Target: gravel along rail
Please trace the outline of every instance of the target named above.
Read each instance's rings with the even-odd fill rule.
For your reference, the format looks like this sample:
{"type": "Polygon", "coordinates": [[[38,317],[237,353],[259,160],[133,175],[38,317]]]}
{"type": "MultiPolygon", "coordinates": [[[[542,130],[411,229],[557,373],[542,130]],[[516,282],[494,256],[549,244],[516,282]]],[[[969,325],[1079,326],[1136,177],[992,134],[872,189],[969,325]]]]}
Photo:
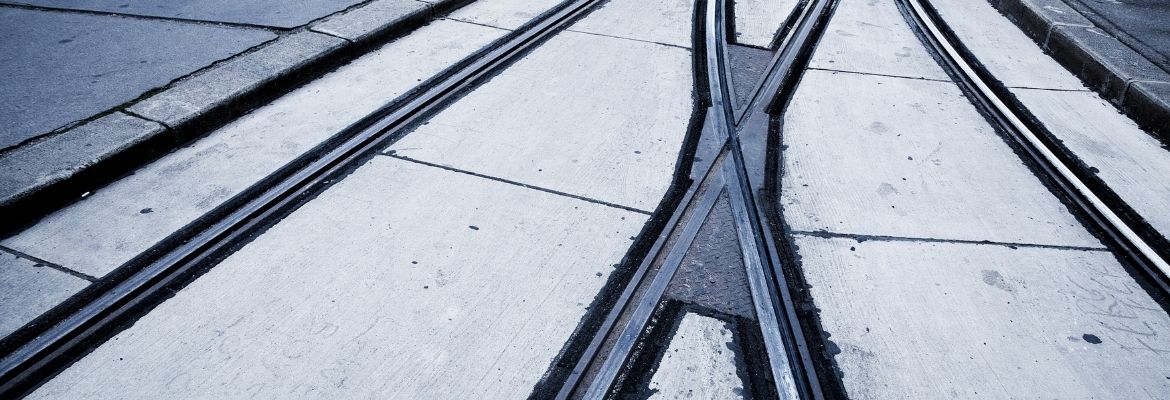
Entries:
{"type": "Polygon", "coordinates": [[[185,229],[181,238],[171,238],[166,245],[151,248],[149,260],[135,260],[143,266],[115,281],[106,281],[104,290],[55,322],[39,324],[46,329],[34,332],[20,332],[26,340],[13,346],[0,362],[0,397],[14,397],[33,389],[96,345],[109,338],[187,283],[205,267],[328,187],[396,139],[410,126],[517,59],[593,9],[601,0],[582,0],[569,2],[517,30],[472,61],[390,108],[384,109],[339,135],[347,139],[319,150],[310,158],[302,159],[259,183],[239,199],[212,213],[220,215],[215,222],[196,229],[185,229]]]}

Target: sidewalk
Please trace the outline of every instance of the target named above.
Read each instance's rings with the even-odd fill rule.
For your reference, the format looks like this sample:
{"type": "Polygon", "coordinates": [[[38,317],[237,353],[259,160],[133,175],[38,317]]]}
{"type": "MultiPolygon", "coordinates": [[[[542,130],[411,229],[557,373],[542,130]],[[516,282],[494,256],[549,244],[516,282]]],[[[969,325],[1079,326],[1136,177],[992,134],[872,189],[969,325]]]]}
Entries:
{"type": "Polygon", "coordinates": [[[1043,47],[1053,57],[1104,97],[1120,107],[1124,112],[1165,143],[1170,141],[1170,39],[1167,33],[1166,16],[1170,14],[1170,1],[1120,2],[1100,2],[1076,0],[989,0],[1003,13],[1043,47]]]}
{"type": "Polygon", "coordinates": [[[429,18],[467,2],[463,0],[344,0],[340,1],[308,0],[288,8],[270,1],[237,2],[205,0],[177,3],[157,0],[140,2],[22,0],[0,2],[0,72],[8,78],[0,82],[0,119],[6,128],[0,132],[0,211],[30,219],[34,211],[77,198],[94,187],[180,145],[361,53],[362,48],[419,25],[429,18]]]}

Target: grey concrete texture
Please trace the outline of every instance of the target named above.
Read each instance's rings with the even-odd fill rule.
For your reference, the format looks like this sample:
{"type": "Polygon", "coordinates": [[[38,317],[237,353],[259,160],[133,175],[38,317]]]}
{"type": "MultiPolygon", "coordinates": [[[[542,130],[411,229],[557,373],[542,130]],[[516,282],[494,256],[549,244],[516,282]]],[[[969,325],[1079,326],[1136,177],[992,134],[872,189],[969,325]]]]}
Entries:
{"type": "MultiPolygon", "coordinates": [[[[1161,144],[1097,94],[1085,88],[1075,76],[1045,54],[1041,48],[989,4],[979,1],[955,0],[932,0],[933,5],[967,48],[992,75],[1008,86],[1008,90],[1050,134],[1082,164],[1106,184],[1156,230],[1170,238],[1170,183],[1164,178],[1170,174],[1170,154],[1161,144]]],[[[1137,82],[1130,86],[1131,93],[1143,88],[1147,82],[1137,82]]]]}
{"type": "Polygon", "coordinates": [[[787,111],[784,122],[783,192],[781,198],[787,223],[796,231],[823,231],[846,234],[1051,245],[1056,246],[1102,247],[1098,242],[1028,168],[952,83],[818,71],[807,71],[787,111]]]}
{"type": "Polygon", "coordinates": [[[660,400],[675,399],[744,399],[746,385],[737,372],[737,358],[742,360],[741,350],[735,342],[732,324],[715,318],[688,312],[683,315],[681,321],[649,383],[651,394],[648,399],[660,400]]]}
{"type": "Polygon", "coordinates": [[[846,0],[839,4],[809,63],[810,68],[862,73],[867,73],[936,80],[948,80],[946,73],[933,61],[914,35],[893,3],[889,1],[872,1],[846,0]]]}
{"type": "Polygon", "coordinates": [[[247,392],[262,398],[455,398],[478,399],[522,398],[529,395],[569,337],[649,216],[506,183],[386,157],[380,155],[282,221],[32,394],[29,398],[231,398],[247,392]]]}
{"type": "Polygon", "coordinates": [[[1082,82],[1044,52],[1036,43],[991,5],[983,1],[959,0],[931,0],[931,4],[960,41],[994,78],[1013,90],[1017,88],[1050,89],[1056,91],[1088,91],[1082,82]]]}
{"type": "MultiPolygon", "coordinates": [[[[9,46],[29,50],[0,52],[0,69],[8,65],[31,78],[0,81],[0,121],[16,120],[15,127],[0,138],[0,147],[21,142],[75,120],[85,119],[138,98],[148,91],[165,85],[162,90],[127,107],[126,111],[165,124],[168,129],[145,132],[136,128],[123,132],[108,131],[108,126],[73,128],[42,138],[38,148],[16,149],[0,154],[0,162],[10,165],[21,163],[21,168],[0,170],[0,206],[9,206],[11,200],[31,198],[117,156],[127,160],[144,159],[201,132],[202,124],[233,117],[247,109],[250,100],[268,91],[278,91],[310,76],[316,68],[344,58],[358,47],[391,33],[418,26],[437,10],[463,3],[456,0],[446,0],[428,3],[411,0],[376,0],[316,24],[322,33],[305,30],[290,33],[248,52],[237,54],[277,35],[263,29],[244,29],[207,24],[111,16],[0,8],[0,17],[20,17],[17,24],[0,24],[0,31],[23,37],[38,30],[51,30],[53,35],[41,34],[51,45],[82,49],[77,54],[111,57],[109,61],[100,62],[52,52],[48,57],[62,58],[63,62],[21,62],[21,54],[33,51],[19,40],[0,40],[0,49],[9,46]],[[35,106],[26,96],[59,85],[82,94],[79,101],[87,106],[72,112],[45,111],[45,107],[59,107],[53,93],[39,101],[50,106],[35,106]],[[61,71],[85,70],[95,64],[113,71],[84,81],[49,79],[31,64],[63,65],[61,71]],[[140,63],[153,68],[145,71],[138,65],[126,72],[117,63],[124,63],[126,53],[152,55],[140,63]],[[23,164],[45,148],[56,149],[52,168],[46,168],[45,161],[23,164]],[[226,35],[242,43],[215,53],[216,39],[226,35]],[[21,118],[40,123],[42,128],[21,130],[21,118]],[[47,28],[53,18],[86,23],[57,23],[66,27],[47,28]],[[153,141],[154,147],[137,145],[167,133],[174,137],[153,141]],[[159,75],[156,64],[170,67],[176,72],[159,75]],[[181,70],[172,65],[185,60],[191,65],[181,70]],[[100,103],[87,98],[98,95],[109,98],[100,103]],[[227,57],[232,57],[193,74],[196,70],[227,57]],[[93,143],[101,143],[105,151],[94,151],[93,143]],[[20,32],[22,24],[38,25],[20,32]],[[127,46],[119,35],[130,37],[127,46]],[[78,140],[80,135],[95,135],[90,138],[78,140]],[[52,80],[42,86],[39,80],[52,80]],[[38,88],[33,91],[20,85],[38,88]]],[[[112,171],[94,176],[117,176],[124,171],[112,171]]]]}
{"type": "Polygon", "coordinates": [[[54,269],[37,261],[31,260],[0,248],[0,337],[6,336],[64,300],[89,285],[88,281],[54,269]]]}
{"type": "Polygon", "coordinates": [[[51,140],[44,140],[14,149],[0,158],[0,201],[0,205],[11,204],[29,193],[29,188],[45,187],[65,179],[77,172],[83,170],[164,133],[165,128],[158,123],[119,112],[115,112],[60,134],[51,140]]]}
{"type": "Polygon", "coordinates": [[[1157,140],[1144,132],[1133,122],[1093,92],[1077,92],[1019,89],[1012,91],[1017,98],[1052,134],[1067,149],[1152,227],[1164,237],[1170,238],[1170,185],[1170,153],[1157,140]]]}
{"type": "Polygon", "coordinates": [[[692,48],[692,37],[691,23],[694,12],[692,0],[656,0],[639,2],[629,1],[612,1],[604,3],[600,8],[591,13],[590,17],[570,27],[568,30],[595,34],[616,36],[624,38],[664,44],[687,48],[692,48]],[[656,21],[656,23],[640,23],[636,21],[656,21]]]}
{"type": "Polygon", "coordinates": [[[295,28],[311,21],[343,10],[364,0],[186,0],[180,1],[164,0],[9,0],[4,3],[25,4],[56,8],[114,13],[165,18],[254,25],[281,28],[295,28]]]}
{"type": "Polygon", "coordinates": [[[796,0],[739,0],[733,2],[734,26],[734,41],[739,44],[766,48],[770,46],[786,20],[800,2],[796,0]]]}
{"type": "MultiPolygon", "coordinates": [[[[990,0],[993,4],[1042,46],[1049,54],[1092,88],[1123,109],[1131,118],[1166,142],[1170,140],[1170,90],[1150,90],[1170,81],[1170,73],[1101,27],[1063,0],[990,0]],[[1142,81],[1155,83],[1139,85],[1142,81]]],[[[1161,24],[1160,29],[1165,29],[1165,19],[1147,14],[1142,17],[1148,20],[1140,25],[1161,24]]],[[[1131,4],[1140,7],[1167,3],[1155,1],[1109,2],[1115,4],[1131,4]]],[[[1164,33],[1156,36],[1158,41],[1170,41],[1164,33]]]]}
{"type": "Polygon", "coordinates": [[[138,19],[114,16],[66,13],[0,7],[0,71],[5,77],[0,83],[0,120],[4,125],[0,138],[0,149],[8,148],[133,100],[150,90],[164,86],[176,79],[277,37],[274,33],[265,30],[138,19]]]}
{"type": "Polygon", "coordinates": [[[400,156],[438,164],[646,211],[653,210],[670,184],[670,173],[675,165],[693,109],[691,53],[680,48],[621,37],[584,34],[575,31],[578,26],[607,27],[618,33],[636,31],[639,24],[632,21],[655,21],[656,29],[649,33],[664,38],[689,35],[691,15],[680,11],[691,7],[674,0],[654,2],[617,0],[607,4],[622,11],[633,4],[645,9],[646,18],[628,18],[628,14],[602,13],[603,7],[542,45],[488,82],[480,86],[387,149],[400,156]]]}
{"type": "Polygon", "coordinates": [[[445,20],[432,23],[287,94],[212,132],[205,137],[138,169],[135,174],[111,183],[83,199],[49,215],[17,235],[4,239],[4,245],[95,276],[103,276],[250,186],[359,120],[413,89],[420,82],[429,79],[503,35],[503,31],[471,24],[445,20]]]}
{"type": "Polygon", "coordinates": [[[798,252],[824,331],[838,354],[833,355],[849,398],[857,399],[1162,399],[1170,391],[1170,316],[1143,290],[1108,251],[1065,250],[994,245],[796,237],[798,252]]]}

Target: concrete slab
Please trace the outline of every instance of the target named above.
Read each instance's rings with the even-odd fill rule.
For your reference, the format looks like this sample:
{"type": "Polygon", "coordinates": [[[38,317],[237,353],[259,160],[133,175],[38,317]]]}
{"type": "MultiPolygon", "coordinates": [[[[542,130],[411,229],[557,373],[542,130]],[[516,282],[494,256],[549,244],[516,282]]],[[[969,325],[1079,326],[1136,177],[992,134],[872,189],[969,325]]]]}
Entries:
{"type": "Polygon", "coordinates": [[[90,282],[0,249],[0,339],[8,335],[87,286],[90,282]]]}
{"type": "Polygon", "coordinates": [[[798,0],[737,0],[733,5],[735,20],[735,42],[741,44],[752,46],[769,48],[783,24],[798,4],[798,0]]]}
{"type": "Polygon", "coordinates": [[[584,19],[570,27],[569,30],[665,44],[688,48],[692,48],[692,21],[695,13],[693,0],[612,0],[607,2],[584,19]]]}
{"type": "Polygon", "coordinates": [[[115,112],[60,134],[52,140],[44,140],[16,148],[0,157],[0,204],[9,204],[37,189],[67,178],[77,171],[90,167],[98,160],[102,160],[163,133],[164,127],[157,123],[119,112],[115,112]]]}
{"type": "Polygon", "coordinates": [[[5,246],[54,260],[70,268],[100,277],[116,268],[178,229],[184,226],[342,129],[410,90],[419,82],[428,78],[501,36],[504,31],[460,22],[437,21],[383,47],[215,131],[205,138],[158,160],[132,175],[96,192],[91,196],[47,217],[31,228],[2,242],[5,246]]]}
{"type": "Polygon", "coordinates": [[[276,37],[272,32],[258,29],[246,29],[212,25],[148,20],[102,15],[63,13],[0,7],[0,73],[6,78],[0,81],[0,119],[6,127],[0,135],[0,149],[9,147],[120,105],[199,69],[276,37]]]}
{"type": "Polygon", "coordinates": [[[1098,175],[1140,214],[1165,236],[1170,237],[1170,205],[1164,200],[1170,197],[1170,183],[1163,178],[1170,175],[1170,153],[1156,140],[1095,93],[1087,91],[1073,74],[1050,58],[1031,40],[986,2],[954,0],[934,0],[933,4],[983,65],[1005,84],[1017,87],[1009,89],[1026,108],[1070,150],[1088,166],[1099,170],[1098,175]],[[1079,89],[1078,91],[1025,89],[1020,86],[1043,89],[1079,89]]]}
{"type": "Polygon", "coordinates": [[[846,389],[851,399],[930,398],[1032,398],[1155,399],[1170,391],[1170,318],[1136,283],[1108,252],[1031,248],[968,244],[874,241],[797,237],[805,276],[825,330],[841,352],[835,356],[846,389]]]}
{"type": "MultiPolygon", "coordinates": [[[[693,108],[691,55],[686,50],[650,43],[566,31],[557,36],[390,147],[390,151],[402,156],[647,211],[655,209],[668,187],[693,108]]],[[[640,24],[652,24],[654,20],[642,20],[640,24]]],[[[681,25],[674,27],[684,31],[690,27],[681,25]]],[[[597,13],[584,21],[603,16],[597,13]]]]}
{"type": "Polygon", "coordinates": [[[683,317],[677,330],[672,338],[660,363],[652,378],[649,387],[653,392],[649,399],[744,399],[744,383],[737,373],[735,344],[731,326],[725,322],[714,318],[688,312],[683,317]]]}
{"type": "MultiPolygon", "coordinates": [[[[1081,2],[1073,0],[1000,0],[995,2],[999,9],[1046,49],[1047,53],[1102,95],[1116,104],[1121,104],[1127,114],[1145,128],[1159,134],[1165,142],[1170,136],[1170,90],[1156,91],[1147,90],[1160,86],[1170,87],[1170,81],[1164,52],[1160,54],[1124,31],[1129,28],[1118,26],[1081,2]],[[1156,64],[1162,59],[1162,66],[1156,64]]],[[[1170,7],[1170,3],[1157,1],[1097,2],[1096,7],[1112,8],[1143,20],[1126,22],[1132,28],[1140,29],[1165,25],[1161,18],[1150,18],[1146,11],[1170,7]]],[[[1170,39],[1162,39],[1163,43],[1170,43],[1170,39]]]]}
{"type": "Polygon", "coordinates": [[[906,23],[893,1],[841,0],[809,64],[812,68],[941,80],[950,80],[946,74],[926,51],[906,23]]]}
{"type": "Polygon", "coordinates": [[[1010,87],[1073,90],[1088,90],[1082,82],[1045,53],[1036,43],[996,10],[991,4],[985,1],[955,0],[934,0],[930,3],[935,7],[951,29],[961,38],[962,42],[998,80],[1010,87]]]}
{"type": "Polygon", "coordinates": [[[1135,123],[1093,92],[1061,92],[1017,89],[1012,92],[1045,126],[1056,137],[1084,163],[1097,170],[1097,175],[1128,204],[1164,236],[1170,238],[1170,183],[1166,178],[1170,173],[1170,153],[1159,141],[1137,127],[1135,123]]]}
{"type": "Polygon", "coordinates": [[[403,21],[411,19],[421,19],[430,16],[430,8],[428,3],[411,0],[377,0],[333,16],[311,26],[312,30],[325,33],[357,42],[367,41],[374,37],[400,27],[403,21]]]}
{"type": "Polygon", "coordinates": [[[536,17],[563,2],[559,0],[511,0],[509,1],[486,1],[474,8],[459,9],[452,12],[446,17],[455,20],[480,24],[506,29],[514,30],[536,17]]]}
{"type": "MultiPolygon", "coordinates": [[[[97,11],[124,14],[205,21],[259,25],[282,28],[293,28],[347,8],[364,0],[297,0],[294,4],[281,0],[255,0],[245,1],[223,0],[188,0],[179,2],[166,0],[140,0],[134,1],[112,0],[8,0],[8,2],[58,8],[97,11]]],[[[399,0],[404,2],[413,0],[399,0]]]]}
{"type": "Polygon", "coordinates": [[[992,241],[1049,245],[1097,247],[1101,246],[1039,181],[966,99],[955,84],[920,80],[808,70],[785,116],[782,202],[787,222],[795,231],[828,231],[837,233],[959,240],[992,241]]]}
{"type": "Polygon", "coordinates": [[[215,398],[251,394],[261,397],[308,398],[520,398],[528,395],[552,362],[648,217],[644,215],[522,187],[386,157],[378,157],[287,218],[41,388],[29,398],[215,398]]]}

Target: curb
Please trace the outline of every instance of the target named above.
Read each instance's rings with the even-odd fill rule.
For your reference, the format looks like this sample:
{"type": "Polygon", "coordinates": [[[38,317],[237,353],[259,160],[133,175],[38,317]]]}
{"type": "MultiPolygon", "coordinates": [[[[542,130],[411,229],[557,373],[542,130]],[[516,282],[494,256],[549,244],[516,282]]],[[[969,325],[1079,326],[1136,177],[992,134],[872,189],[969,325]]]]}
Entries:
{"type": "Polygon", "coordinates": [[[989,0],[992,5],[1011,20],[1057,61],[1106,99],[1115,104],[1144,129],[1150,132],[1164,143],[1170,143],[1170,75],[1137,52],[1100,29],[1086,17],[1061,0],[989,0]]]}
{"type": "Polygon", "coordinates": [[[258,47],[196,72],[134,102],[106,112],[89,121],[0,154],[0,215],[6,215],[1,234],[30,223],[46,212],[83,197],[93,190],[212,130],[358,56],[437,17],[467,4],[470,0],[435,0],[404,2],[400,0],[375,0],[326,17],[258,47]]]}

